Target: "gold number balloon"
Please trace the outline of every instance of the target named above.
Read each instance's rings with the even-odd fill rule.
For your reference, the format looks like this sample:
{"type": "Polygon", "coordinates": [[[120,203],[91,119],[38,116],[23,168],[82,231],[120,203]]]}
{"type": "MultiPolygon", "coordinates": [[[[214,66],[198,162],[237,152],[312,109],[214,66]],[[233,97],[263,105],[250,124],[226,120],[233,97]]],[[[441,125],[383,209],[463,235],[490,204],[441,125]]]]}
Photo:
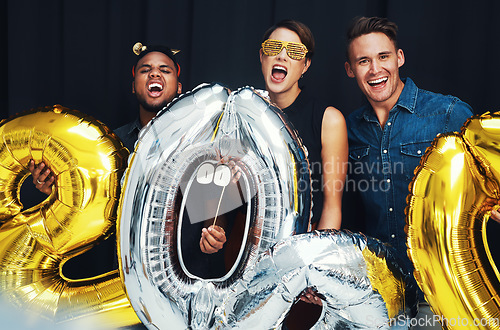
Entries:
{"type": "Polygon", "coordinates": [[[83,319],[114,327],[130,325],[139,322],[127,299],[118,270],[90,278],[74,280],[66,278],[62,272],[62,266],[68,259],[86,251],[112,233],[120,193],[119,180],[125,167],[128,153],[113,133],[100,122],[79,112],[58,106],[35,109],[12,117],[0,122],[0,218],[0,293],[7,302],[35,312],[55,322],[83,319]],[[35,207],[24,211],[20,199],[20,186],[29,175],[28,164],[32,158],[36,163],[45,162],[56,175],[56,183],[50,196],[35,207]]]}
{"type": "Polygon", "coordinates": [[[452,133],[438,136],[428,149],[415,173],[408,198],[407,217],[407,229],[409,253],[415,267],[415,278],[440,321],[444,328],[465,327],[472,329],[500,329],[500,288],[499,273],[493,261],[488,245],[486,234],[486,225],[492,208],[497,206],[500,193],[500,113],[486,114],[471,117],[464,125],[461,133],[452,133]]]}

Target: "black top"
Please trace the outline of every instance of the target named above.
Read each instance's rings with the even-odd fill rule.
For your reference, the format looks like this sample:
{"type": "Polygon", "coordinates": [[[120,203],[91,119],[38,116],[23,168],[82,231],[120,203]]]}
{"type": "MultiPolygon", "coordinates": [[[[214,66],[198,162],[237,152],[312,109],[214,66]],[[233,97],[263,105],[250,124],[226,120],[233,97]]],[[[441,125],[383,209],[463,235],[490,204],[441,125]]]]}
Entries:
{"type": "Polygon", "coordinates": [[[288,107],[283,110],[291,122],[294,127],[298,132],[307,150],[311,173],[312,181],[313,203],[313,214],[311,219],[311,223],[317,223],[320,219],[323,206],[322,169],[322,163],[321,152],[322,148],[321,139],[321,130],[324,111],[329,107],[327,103],[312,96],[303,89],[294,102],[288,107]]]}

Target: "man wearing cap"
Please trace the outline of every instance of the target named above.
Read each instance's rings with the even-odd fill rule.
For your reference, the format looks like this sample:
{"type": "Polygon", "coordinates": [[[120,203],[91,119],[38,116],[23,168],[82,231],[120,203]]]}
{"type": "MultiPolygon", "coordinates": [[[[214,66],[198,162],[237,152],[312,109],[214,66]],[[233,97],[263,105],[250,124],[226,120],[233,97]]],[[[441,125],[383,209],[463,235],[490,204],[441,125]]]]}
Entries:
{"type": "Polygon", "coordinates": [[[182,92],[182,85],[179,81],[180,67],[174,55],[179,51],[172,50],[165,46],[147,46],[137,43],[133,48],[138,57],[137,63],[133,66],[132,71],[134,79],[132,83],[132,91],[136,96],[139,103],[139,116],[134,121],[127,124],[116,129],[115,132],[131,153],[134,149],[134,145],[137,140],[140,129],[146,125],[154,116],[177,96],[182,92]]]}
{"type": "MultiPolygon", "coordinates": [[[[133,48],[134,52],[138,57],[137,64],[133,67],[132,72],[134,79],[132,83],[132,91],[136,96],[139,103],[139,117],[135,120],[115,130],[115,132],[126,147],[132,152],[140,130],[162,109],[170,103],[182,90],[182,86],[179,81],[180,67],[175,58],[176,51],[164,46],[144,46],[140,43],[136,43],[133,48]]],[[[226,240],[224,230],[218,226],[212,226],[203,229],[199,243],[200,249],[203,253],[210,254],[218,252],[223,246],[226,240]]]]}

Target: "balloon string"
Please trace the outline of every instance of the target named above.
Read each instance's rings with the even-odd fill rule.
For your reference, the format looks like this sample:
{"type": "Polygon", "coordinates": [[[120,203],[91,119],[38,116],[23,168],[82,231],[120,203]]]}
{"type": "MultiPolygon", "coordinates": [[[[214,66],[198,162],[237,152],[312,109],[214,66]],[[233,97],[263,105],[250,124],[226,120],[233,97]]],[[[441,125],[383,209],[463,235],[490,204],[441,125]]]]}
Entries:
{"type": "Polygon", "coordinates": [[[215,138],[218,131],[221,120],[224,114],[224,112],[222,112],[219,117],[219,118],[217,122],[217,124],[212,136],[211,141],[212,142],[213,142],[215,138]]]}
{"type": "Polygon", "coordinates": [[[218,204],[218,206],[216,212],[214,221],[212,225],[213,226],[215,225],[219,211],[222,199],[224,192],[226,186],[223,186],[223,187],[220,198],[218,204]]]}

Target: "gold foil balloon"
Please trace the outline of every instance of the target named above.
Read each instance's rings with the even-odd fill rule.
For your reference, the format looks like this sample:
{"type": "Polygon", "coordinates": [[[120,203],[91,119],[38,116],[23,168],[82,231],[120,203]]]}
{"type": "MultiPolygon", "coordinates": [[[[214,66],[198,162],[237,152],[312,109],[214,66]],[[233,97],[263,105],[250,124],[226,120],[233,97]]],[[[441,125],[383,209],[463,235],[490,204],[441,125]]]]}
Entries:
{"type": "Polygon", "coordinates": [[[486,234],[486,225],[492,208],[498,206],[500,174],[500,113],[486,114],[471,117],[465,124],[461,133],[451,133],[438,136],[428,149],[415,173],[408,198],[407,217],[407,228],[409,255],[415,266],[415,277],[442,326],[446,328],[456,327],[474,329],[500,329],[500,289],[499,274],[489,249],[486,234]]]}
{"type": "Polygon", "coordinates": [[[77,111],[58,106],[35,109],[12,117],[0,122],[0,218],[2,225],[0,229],[0,291],[5,301],[33,312],[51,320],[55,323],[83,319],[100,326],[117,327],[135,324],[139,322],[127,299],[118,270],[90,278],[75,280],[67,279],[62,272],[62,266],[69,259],[88,250],[99,241],[110,235],[114,227],[120,191],[119,180],[124,170],[128,153],[114,134],[102,123],[77,111]],[[44,201],[30,209],[24,211],[20,199],[20,186],[29,175],[28,164],[32,158],[37,164],[43,161],[56,174],[56,182],[51,195],[44,201]]]}

